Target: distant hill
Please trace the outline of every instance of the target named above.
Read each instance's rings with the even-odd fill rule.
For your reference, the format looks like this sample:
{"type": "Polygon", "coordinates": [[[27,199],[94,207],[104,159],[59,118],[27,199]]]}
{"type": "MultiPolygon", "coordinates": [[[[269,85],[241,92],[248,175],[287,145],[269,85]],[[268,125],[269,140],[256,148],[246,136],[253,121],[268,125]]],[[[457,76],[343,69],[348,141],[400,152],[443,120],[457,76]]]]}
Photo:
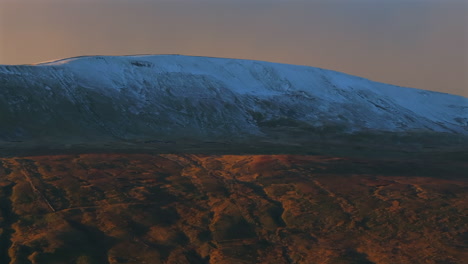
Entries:
{"type": "Polygon", "coordinates": [[[431,141],[449,142],[455,145],[465,141],[468,131],[468,99],[460,96],[383,84],[333,71],[310,67],[244,60],[172,55],[155,55],[151,56],[98,56],[73,58],[34,65],[0,66],[0,140],[1,144],[21,143],[30,147],[39,142],[46,145],[95,144],[106,142],[139,144],[143,142],[203,142],[207,141],[244,143],[261,142],[274,142],[278,144],[300,145],[319,140],[333,140],[338,139],[353,142],[378,137],[384,138],[410,137],[412,141],[429,137],[431,141]]]}

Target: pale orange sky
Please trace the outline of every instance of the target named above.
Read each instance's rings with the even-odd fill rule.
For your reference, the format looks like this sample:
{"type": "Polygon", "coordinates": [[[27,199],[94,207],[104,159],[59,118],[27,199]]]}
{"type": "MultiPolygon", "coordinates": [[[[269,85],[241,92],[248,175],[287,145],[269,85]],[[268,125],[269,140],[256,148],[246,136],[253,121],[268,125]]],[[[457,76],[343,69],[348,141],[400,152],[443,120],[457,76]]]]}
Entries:
{"type": "Polygon", "coordinates": [[[174,54],[251,59],[314,66],[349,73],[385,83],[462,95],[468,98],[468,1],[376,0],[323,1],[237,0],[166,1],[160,0],[0,0],[0,64],[25,64],[82,55],[174,54]]]}

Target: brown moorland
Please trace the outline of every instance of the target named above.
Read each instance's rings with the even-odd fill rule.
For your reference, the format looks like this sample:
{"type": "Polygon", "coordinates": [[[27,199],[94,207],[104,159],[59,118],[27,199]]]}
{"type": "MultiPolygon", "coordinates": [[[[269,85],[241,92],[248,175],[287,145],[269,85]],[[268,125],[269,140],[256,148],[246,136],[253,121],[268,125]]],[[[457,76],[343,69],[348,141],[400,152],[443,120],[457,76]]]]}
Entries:
{"type": "Polygon", "coordinates": [[[401,263],[461,263],[468,258],[468,202],[467,181],[468,163],[462,159],[416,158],[350,158],[304,155],[206,155],[184,154],[135,154],[81,154],[4,158],[0,159],[0,263],[21,264],[56,264],[179,263],[376,263],[388,264],[401,263]]]}

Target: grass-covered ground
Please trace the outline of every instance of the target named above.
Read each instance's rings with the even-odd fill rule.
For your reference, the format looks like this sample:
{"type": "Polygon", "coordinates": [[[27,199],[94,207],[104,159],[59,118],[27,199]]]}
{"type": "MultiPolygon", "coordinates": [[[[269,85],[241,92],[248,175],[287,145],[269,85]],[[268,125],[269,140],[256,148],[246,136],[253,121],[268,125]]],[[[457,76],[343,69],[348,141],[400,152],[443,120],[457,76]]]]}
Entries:
{"type": "Polygon", "coordinates": [[[293,155],[229,155],[175,154],[76,154],[2,158],[0,166],[0,263],[29,263],[47,264],[70,263],[82,264],[129,263],[389,263],[461,263],[467,258],[468,210],[467,176],[468,164],[462,153],[452,153],[453,157],[436,153],[421,155],[379,155],[350,158],[331,156],[293,155]]]}

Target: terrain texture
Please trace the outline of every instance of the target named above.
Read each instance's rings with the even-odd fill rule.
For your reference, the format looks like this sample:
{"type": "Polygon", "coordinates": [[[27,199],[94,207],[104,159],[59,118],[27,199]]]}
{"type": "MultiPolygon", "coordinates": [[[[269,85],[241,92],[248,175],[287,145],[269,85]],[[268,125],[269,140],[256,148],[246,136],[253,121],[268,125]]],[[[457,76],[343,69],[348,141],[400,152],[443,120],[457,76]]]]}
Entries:
{"type": "Polygon", "coordinates": [[[468,258],[468,99],[464,97],[384,84],[345,74],[312,67],[230,59],[166,55],[162,56],[101,56],[79,57],[35,65],[0,65],[0,264],[194,264],[198,263],[221,264],[255,263],[266,264],[464,264],[468,258]]]}
{"type": "Polygon", "coordinates": [[[345,263],[461,263],[467,259],[468,237],[467,173],[466,153],[456,153],[452,156],[445,154],[439,156],[384,158],[346,158],[304,155],[259,155],[83,154],[6,158],[0,159],[0,263],[22,264],[97,263],[101,264],[134,263],[345,263]]]}
{"type": "Polygon", "coordinates": [[[247,143],[260,141],[303,144],[320,137],[343,140],[349,135],[362,139],[366,136],[396,134],[400,136],[431,138],[445,144],[458,144],[457,139],[463,135],[466,143],[468,132],[468,99],[460,96],[395,86],[376,82],[342,73],[311,67],[245,60],[169,55],[153,56],[101,56],[79,57],[35,65],[0,65],[0,146],[9,143],[15,143],[21,148],[56,146],[63,148],[78,144],[117,143],[121,145],[160,141],[214,141],[247,143]]]}

